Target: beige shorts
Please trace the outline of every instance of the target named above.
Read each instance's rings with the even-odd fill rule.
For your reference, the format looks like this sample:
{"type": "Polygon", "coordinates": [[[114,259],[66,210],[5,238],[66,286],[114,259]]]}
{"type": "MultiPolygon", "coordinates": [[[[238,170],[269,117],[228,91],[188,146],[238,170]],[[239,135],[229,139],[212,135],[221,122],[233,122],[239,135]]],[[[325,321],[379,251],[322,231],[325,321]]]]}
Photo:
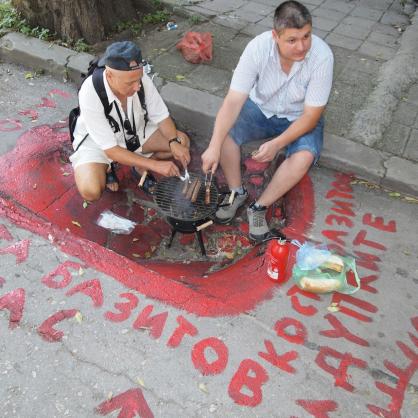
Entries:
{"type": "MultiPolygon", "coordinates": [[[[72,154],[69,158],[71,162],[74,169],[83,164],[92,163],[98,163],[109,164],[113,161],[108,158],[103,150],[92,140],[89,135],[85,140],[80,146],[77,151],[72,154]]],[[[142,147],[154,132],[158,129],[158,125],[151,123],[147,123],[146,130],[145,139],[141,140],[141,146],[134,152],[137,154],[142,156],[146,158],[150,158],[154,153],[142,153],[142,147]]]]}

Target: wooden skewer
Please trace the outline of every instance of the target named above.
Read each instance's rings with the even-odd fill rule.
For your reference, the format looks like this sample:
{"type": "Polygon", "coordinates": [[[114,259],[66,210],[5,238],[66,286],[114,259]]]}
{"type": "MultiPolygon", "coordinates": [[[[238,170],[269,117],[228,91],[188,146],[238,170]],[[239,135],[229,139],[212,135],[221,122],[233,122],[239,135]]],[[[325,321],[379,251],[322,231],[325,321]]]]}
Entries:
{"type": "Polygon", "coordinates": [[[210,220],[205,223],[196,227],[196,231],[199,231],[213,224],[213,220],[210,220]]]}
{"type": "Polygon", "coordinates": [[[148,173],[147,172],[146,170],[145,170],[142,175],[138,184],[138,187],[142,187],[144,183],[148,173]]]}

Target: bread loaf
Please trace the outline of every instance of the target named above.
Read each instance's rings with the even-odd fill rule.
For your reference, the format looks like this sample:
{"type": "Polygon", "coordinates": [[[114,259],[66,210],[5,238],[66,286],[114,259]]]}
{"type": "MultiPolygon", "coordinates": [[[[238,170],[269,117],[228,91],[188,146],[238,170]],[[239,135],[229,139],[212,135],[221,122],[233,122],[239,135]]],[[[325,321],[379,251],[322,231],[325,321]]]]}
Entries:
{"type": "Polygon", "coordinates": [[[340,282],[336,279],[312,278],[305,276],[300,279],[300,286],[303,290],[314,293],[325,293],[332,292],[338,290],[340,286],[340,282]]]}
{"type": "Polygon", "coordinates": [[[322,270],[327,269],[332,270],[337,272],[341,272],[342,271],[344,267],[344,263],[342,259],[338,256],[333,254],[331,254],[324,263],[323,263],[318,267],[322,270]]]}

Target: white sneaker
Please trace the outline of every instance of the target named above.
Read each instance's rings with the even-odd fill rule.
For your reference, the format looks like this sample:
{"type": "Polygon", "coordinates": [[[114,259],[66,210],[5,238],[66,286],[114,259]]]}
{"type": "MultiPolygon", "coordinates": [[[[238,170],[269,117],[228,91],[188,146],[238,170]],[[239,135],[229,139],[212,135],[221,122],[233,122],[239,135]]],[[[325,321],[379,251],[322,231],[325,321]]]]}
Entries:
{"type": "Polygon", "coordinates": [[[235,194],[234,200],[233,200],[232,204],[229,204],[230,193],[226,195],[221,204],[221,207],[217,210],[215,215],[217,222],[222,224],[230,222],[235,216],[237,211],[245,202],[248,196],[248,192],[245,190],[244,194],[235,194]]]}

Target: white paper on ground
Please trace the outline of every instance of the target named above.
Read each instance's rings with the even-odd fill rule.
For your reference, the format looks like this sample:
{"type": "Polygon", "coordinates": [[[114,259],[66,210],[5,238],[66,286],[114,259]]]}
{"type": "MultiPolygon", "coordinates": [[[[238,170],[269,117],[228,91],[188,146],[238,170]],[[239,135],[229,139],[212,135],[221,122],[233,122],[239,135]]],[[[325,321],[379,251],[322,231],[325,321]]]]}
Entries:
{"type": "Polygon", "coordinates": [[[135,227],[136,223],[126,218],[124,218],[115,214],[109,210],[105,210],[107,211],[102,212],[97,220],[96,224],[114,233],[128,235],[132,232],[135,227]]]}

